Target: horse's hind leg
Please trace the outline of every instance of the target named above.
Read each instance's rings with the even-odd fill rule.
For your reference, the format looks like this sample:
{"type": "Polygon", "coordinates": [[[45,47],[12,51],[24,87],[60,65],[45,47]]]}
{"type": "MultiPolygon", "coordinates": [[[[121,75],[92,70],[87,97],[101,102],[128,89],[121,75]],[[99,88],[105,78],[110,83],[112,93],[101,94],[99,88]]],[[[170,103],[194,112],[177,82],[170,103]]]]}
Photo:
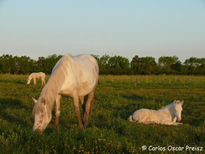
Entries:
{"type": "Polygon", "coordinates": [[[93,103],[94,93],[94,91],[88,94],[88,98],[86,103],[84,115],[83,121],[84,123],[84,127],[87,127],[88,123],[88,118],[90,114],[91,110],[92,107],[91,107],[93,103]]]}
{"type": "Polygon", "coordinates": [[[45,85],[46,84],[46,80],[44,76],[43,78],[43,85],[45,85]]]}
{"type": "Polygon", "coordinates": [[[91,116],[92,112],[94,102],[93,104],[94,100],[94,97],[91,102],[90,107],[89,116],[91,116]]]}
{"type": "Polygon", "coordinates": [[[41,78],[42,85],[46,84],[45,83],[45,79],[41,78]]]}
{"type": "Polygon", "coordinates": [[[79,97],[76,95],[75,94],[73,98],[74,100],[75,113],[78,120],[78,125],[79,129],[83,129],[83,125],[80,117],[82,116],[80,116],[79,103],[79,97]]]}
{"type": "Polygon", "coordinates": [[[56,100],[56,110],[55,115],[56,113],[55,123],[55,127],[57,127],[59,123],[60,109],[60,103],[61,95],[57,95],[56,100]]]}
{"type": "Polygon", "coordinates": [[[139,116],[138,118],[138,122],[141,123],[147,123],[147,121],[148,117],[146,116],[139,116]]]}

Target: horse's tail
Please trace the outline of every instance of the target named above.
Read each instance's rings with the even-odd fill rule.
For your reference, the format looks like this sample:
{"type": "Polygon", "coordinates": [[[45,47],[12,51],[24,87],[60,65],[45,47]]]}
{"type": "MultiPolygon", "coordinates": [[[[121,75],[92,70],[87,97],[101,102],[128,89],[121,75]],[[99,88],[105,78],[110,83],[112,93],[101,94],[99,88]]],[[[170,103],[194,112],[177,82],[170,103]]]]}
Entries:
{"type": "Polygon", "coordinates": [[[131,114],[128,119],[130,122],[134,122],[133,116],[131,114]]]}

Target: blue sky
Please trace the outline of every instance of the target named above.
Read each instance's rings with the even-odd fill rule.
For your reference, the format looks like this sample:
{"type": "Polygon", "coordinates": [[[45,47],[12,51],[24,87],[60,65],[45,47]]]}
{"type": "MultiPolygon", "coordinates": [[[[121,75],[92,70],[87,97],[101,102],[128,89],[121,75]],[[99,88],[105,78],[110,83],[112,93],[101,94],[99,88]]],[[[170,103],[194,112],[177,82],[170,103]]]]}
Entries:
{"type": "Polygon", "coordinates": [[[47,56],[53,54],[64,54],[69,53],[73,55],[84,54],[84,53],[100,55],[108,54],[112,56],[117,55],[128,57],[130,59],[136,55],[143,56],[152,56],[156,58],[163,56],[178,56],[182,61],[192,56],[201,57],[205,57],[205,0],[85,0],[37,0],[33,1],[23,0],[0,0],[0,55],[5,54],[20,55],[26,55],[36,59],[41,56],[47,56]]]}

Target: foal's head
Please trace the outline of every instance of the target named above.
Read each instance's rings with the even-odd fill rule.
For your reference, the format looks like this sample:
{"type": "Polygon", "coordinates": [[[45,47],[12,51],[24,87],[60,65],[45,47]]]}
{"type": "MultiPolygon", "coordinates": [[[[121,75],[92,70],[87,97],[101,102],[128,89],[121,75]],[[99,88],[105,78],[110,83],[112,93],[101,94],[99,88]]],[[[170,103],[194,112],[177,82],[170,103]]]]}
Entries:
{"type": "Polygon", "coordinates": [[[46,104],[46,103],[45,99],[40,97],[38,100],[36,100],[33,98],[32,98],[35,104],[34,109],[33,107],[33,111],[32,113],[34,117],[34,120],[33,131],[38,130],[41,132],[46,128],[51,119],[51,113],[46,104]]]}
{"type": "Polygon", "coordinates": [[[183,109],[182,110],[182,106],[184,102],[182,99],[182,101],[176,100],[175,99],[173,103],[174,105],[174,113],[177,119],[177,121],[181,121],[182,117],[181,119],[181,113],[183,109]]]}

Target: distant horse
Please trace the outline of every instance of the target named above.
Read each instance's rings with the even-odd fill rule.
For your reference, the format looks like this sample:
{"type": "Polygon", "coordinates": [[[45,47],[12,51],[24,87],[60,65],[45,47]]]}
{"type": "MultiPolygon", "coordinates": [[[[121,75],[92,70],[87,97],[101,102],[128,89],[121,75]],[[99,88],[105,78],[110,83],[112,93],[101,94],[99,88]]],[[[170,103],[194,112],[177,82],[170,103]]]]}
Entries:
{"type": "Polygon", "coordinates": [[[78,121],[78,127],[83,130],[83,125],[80,117],[79,102],[79,97],[82,104],[84,104],[84,96],[88,95],[87,101],[85,105],[84,117],[83,119],[84,127],[87,127],[88,123],[88,118],[91,113],[93,103],[94,93],[96,87],[98,82],[99,71],[98,64],[95,58],[89,55],[81,55],[74,57],[70,55],[65,55],[57,62],[53,69],[50,77],[47,83],[41,92],[40,96],[37,101],[33,98],[35,105],[32,113],[34,116],[35,121],[34,122],[33,130],[39,130],[41,132],[46,128],[52,117],[52,108],[55,100],[56,102],[56,112],[55,126],[57,126],[59,122],[60,110],[60,102],[61,96],[69,96],[73,98],[74,102],[75,113],[77,117],[78,121]]]}
{"type": "Polygon", "coordinates": [[[27,83],[27,84],[31,84],[30,83],[33,78],[34,85],[36,85],[36,79],[41,79],[42,85],[46,84],[45,83],[45,75],[46,77],[45,73],[41,72],[37,72],[39,73],[31,73],[28,78],[27,83]]]}
{"type": "Polygon", "coordinates": [[[129,121],[134,122],[144,123],[148,124],[152,123],[161,124],[170,125],[174,125],[183,124],[175,121],[181,121],[182,117],[181,119],[182,106],[184,102],[184,101],[174,100],[174,102],[166,106],[159,110],[141,109],[136,111],[129,117],[129,121]]]}

